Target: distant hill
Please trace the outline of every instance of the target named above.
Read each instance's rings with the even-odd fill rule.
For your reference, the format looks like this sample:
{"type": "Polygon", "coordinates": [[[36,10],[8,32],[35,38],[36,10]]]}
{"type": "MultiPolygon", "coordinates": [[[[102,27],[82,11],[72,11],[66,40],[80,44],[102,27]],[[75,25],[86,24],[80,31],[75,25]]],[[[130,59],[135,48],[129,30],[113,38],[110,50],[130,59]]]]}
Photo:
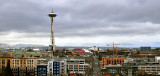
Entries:
{"type": "MultiPolygon", "coordinates": [[[[7,44],[7,43],[0,43],[0,47],[15,47],[16,49],[17,47],[19,48],[20,47],[20,48],[40,48],[45,50],[49,48],[48,46],[44,46],[44,45],[38,45],[38,44],[15,44],[15,45],[7,44]]],[[[56,46],[56,48],[58,48],[58,49],[64,49],[65,48],[65,49],[69,49],[69,48],[80,48],[80,49],[88,49],[92,47],[86,47],[86,46],[56,46]]],[[[112,49],[112,47],[98,47],[104,50],[106,49],[112,49]]],[[[121,49],[121,48],[129,48],[129,47],[118,47],[118,49],[121,49]]],[[[139,48],[139,47],[136,47],[136,48],[139,48]]],[[[93,47],[93,46],[92,46],[93,47]]],[[[153,47],[152,47],[153,48],[153,47]]]]}
{"type": "Polygon", "coordinates": [[[12,47],[45,47],[43,45],[31,44],[17,44],[15,45],[10,46],[12,47]]]}
{"type": "Polygon", "coordinates": [[[0,47],[25,47],[23,48],[30,47],[45,47],[43,45],[31,44],[14,44],[16,45],[4,43],[0,43],[0,47]]]}

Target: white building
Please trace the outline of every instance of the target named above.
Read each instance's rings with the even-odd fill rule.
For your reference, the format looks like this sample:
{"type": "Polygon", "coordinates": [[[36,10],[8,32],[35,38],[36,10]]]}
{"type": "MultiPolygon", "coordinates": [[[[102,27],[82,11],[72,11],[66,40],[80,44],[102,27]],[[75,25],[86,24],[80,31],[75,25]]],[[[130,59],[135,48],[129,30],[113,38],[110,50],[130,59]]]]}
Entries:
{"type": "Polygon", "coordinates": [[[40,52],[40,49],[38,48],[34,48],[33,51],[38,52],[40,52]]]}
{"type": "Polygon", "coordinates": [[[47,67],[48,74],[56,75],[60,76],[58,75],[67,75],[67,69],[66,71],[67,64],[66,63],[66,59],[50,59],[52,60],[48,61],[48,69],[47,67]]]}
{"type": "Polygon", "coordinates": [[[160,75],[160,65],[139,65],[138,69],[141,70],[143,70],[149,74],[155,74],[153,75],[157,74],[155,75],[160,75]]]}
{"type": "Polygon", "coordinates": [[[47,73],[50,74],[59,76],[60,75],[65,75],[73,73],[76,73],[85,74],[85,71],[87,67],[90,67],[89,64],[87,64],[85,63],[85,59],[68,59],[59,58],[55,59],[51,59],[50,61],[48,61],[47,73]]]}
{"type": "Polygon", "coordinates": [[[98,47],[94,46],[90,48],[89,49],[89,50],[98,51],[104,51],[104,50],[98,47]]]}
{"type": "Polygon", "coordinates": [[[155,56],[155,62],[160,62],[160,56],[155,56]]]}

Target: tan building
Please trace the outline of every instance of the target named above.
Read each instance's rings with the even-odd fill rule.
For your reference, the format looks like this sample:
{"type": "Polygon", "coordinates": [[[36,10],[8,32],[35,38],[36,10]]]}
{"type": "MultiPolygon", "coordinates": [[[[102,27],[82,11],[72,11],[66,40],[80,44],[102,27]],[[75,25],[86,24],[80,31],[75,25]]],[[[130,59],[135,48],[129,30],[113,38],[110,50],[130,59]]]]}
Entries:
{"type": "Polygon", "coordinates": [[[86,68],[90,66],[90,65],[85,63],[85,59],[68,59],[67,62],[67,67],[68,65],[67,70],[70,74],[75,73],[85,74],[86,68]]]}
{"type": "Polygon", "coordinates": [[[36,67],[37,65],[37,59],[35,58],[29,57],[31,58],[13,58],[11,62],[13,68],[14,67],[36,67]]]}
{"type": "MultiPolygon", "coordinates": [[[[4,70],[7,65],[7,62],[10,61],[11,61],[12,58],[0,58],[0,73],[4,70]]],[[[10,62],[10,63],[11,63],[12,62],[10,62]]],[[[11,65],[10,64],[10,66],[11,66],[11,65]]]]}
{"type": "Polygon", "coordinates": [[[86,64],[68,64],[68,71],[71,73],[80,73],[85,74],[85,72],[86,68],[90,65],[86,64]]]}
{"type": "Polygon", "coordinates": [[[42,53],[41,51],[42,57],[48,57],[50,58],[54,55],[52,55],[52,51],[43,51],[42,53]]]}
{"type": "Polygon", "coordinates": [[[35,68],[37,65],[37,59],[35,58],[30,58],[32,57],[28,58],[0,58],[0,72],[2,72],[5,68],[7,65],[7,61],[10,60],[10,66],[14,75],[15,76],[19,76],[17,75],[21,76],[25,76],[27,71],[29,73],[30,73],[31,76],[34,76],[35,74],[35,68]]]}
{"type": "Polygon", "coordinates": [[[40,58],[44,57],[47,58],[45,57],[50,58],[52,57],[52,51],[43,51],[39,52],[31,51],[16,51],[12,52],[0,52],[0,57],[8,57],[17,58],[30,57],[35,57],[40,58]]]}
{"type": "Polygon", "coordinates": [[[39,52],[30,51],[30,52],[21,51],[17,51],[15,52],[10,52],[11,57],[17,58],[28,57],[42,57],[42,54],[39,52]]]}
{"type": "Polygon", "coordinates": [[[26,72],[30,73],[31,76],[34,76],[35,74],[35,68],[37,65],[37,59],[35,58],[13,58],[11,64],[12,64],[12,68],[11,66],[13,72],[15,76],[19,75],[20,76],[25,76],[26,72]]]}

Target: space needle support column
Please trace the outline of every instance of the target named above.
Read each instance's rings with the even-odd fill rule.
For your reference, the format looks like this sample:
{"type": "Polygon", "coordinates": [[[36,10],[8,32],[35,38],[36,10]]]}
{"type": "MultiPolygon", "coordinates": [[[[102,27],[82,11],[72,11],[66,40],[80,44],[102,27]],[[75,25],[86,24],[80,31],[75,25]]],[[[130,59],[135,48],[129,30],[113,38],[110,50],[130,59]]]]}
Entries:
{"type": "Polygon", "coordinates": [[[50,49],[54,54],[55,50],[55,46],[54,33],[54,19],[57,15],[52,11],[52,12],[47,15],[51,18],[51,43],[50,41],[51,45],[50,49]]]}
{"type": "Polygon", "coordinates": [[[52,16],[51,18],[51,41],[53,42],[51,42],[53,53],[55,50],[55,46],[54,33],[54,20],[53,22],[54,18],[52,16]]]}

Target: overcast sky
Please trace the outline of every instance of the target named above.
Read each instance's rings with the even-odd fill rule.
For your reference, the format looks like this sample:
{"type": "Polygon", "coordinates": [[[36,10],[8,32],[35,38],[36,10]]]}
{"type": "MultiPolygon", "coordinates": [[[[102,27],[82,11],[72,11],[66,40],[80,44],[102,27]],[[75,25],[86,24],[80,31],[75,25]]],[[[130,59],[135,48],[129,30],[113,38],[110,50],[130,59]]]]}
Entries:
{"type": "Polygon", "coordinates": [[[0,0],[0,42],[4,43],[17,44],[32,44],[49,45],[50,39],[50,19],[47,15],[53,10],[57,15],[55,19],[55,42],[57,46],[95,46],[93,45],[100,46],[106,46],[106,44],[113,42],[118,43],[124,43],[135,44],[130,47],[143,46],[160,46],[160,0],[0,0]]]}

